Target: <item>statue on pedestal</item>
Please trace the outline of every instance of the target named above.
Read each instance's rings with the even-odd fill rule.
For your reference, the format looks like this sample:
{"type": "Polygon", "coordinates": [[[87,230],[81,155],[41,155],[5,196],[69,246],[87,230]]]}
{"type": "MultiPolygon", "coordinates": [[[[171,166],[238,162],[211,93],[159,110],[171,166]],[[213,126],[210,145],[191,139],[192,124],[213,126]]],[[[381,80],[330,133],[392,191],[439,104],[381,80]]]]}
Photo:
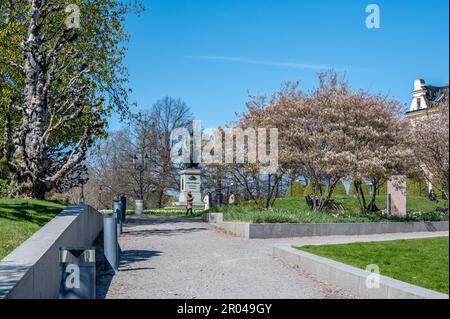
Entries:
{"type": "Polygon", "coordinates": [[[182,165],[183,169],[180,172],[180,190],[179,201],[173,205],[179,207],[185,207],[187,203],[187,193],[191,192],[191,193],[194,198],[193,204],[194,208],[204,208],[204,203],[202,202],[201,185],[201,169],[199,169],[199,163],[194,162],[194,150],[191,136],[190,140],[186,140],[182,149],[183,153],[189,152],[189,162],[182,165]]]}

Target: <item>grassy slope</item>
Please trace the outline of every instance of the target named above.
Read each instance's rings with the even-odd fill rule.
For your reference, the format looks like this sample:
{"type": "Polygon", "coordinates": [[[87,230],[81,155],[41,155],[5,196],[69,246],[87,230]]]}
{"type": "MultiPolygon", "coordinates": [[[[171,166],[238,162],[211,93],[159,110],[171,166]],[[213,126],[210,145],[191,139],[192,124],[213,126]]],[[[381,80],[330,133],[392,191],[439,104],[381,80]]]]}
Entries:
{"type": "Polygon", "coordinates": [[[52,202],[29,200],[18,200],[0,199],[0,261],[8,254],[27,239],[39,229],[66,207],[61,204],[52,202]]]}
{"type": "Polygon", "coordinates": [[[225,211],[224,218],[225,221],[237,221],[257,223],[331,223],[354,222],[370,222],[374,220],[369,217],[353,214],[333,214],[305,211],[268,210],[254,210],[232,209],[232,208],[225,211]]]}
{"type": "Polygon", "coordinates": [[[305,246],[297,248],[305,251],[351,265],[359,268],[364,269],[371,264],[375,264],[379,266],[381,274],[393,278],[413,284],[448,294],[449,292],[449,241],[447,236],[442,238],[435,238],[364,243],[357,243],[338,245],[316,246],[305,246]]]}
{"type": "MultiPolygon", "coordinates": [[[[432,202],[426,197],[413,197],[411,196],[407,198],[407,211],[416,211],[431,212],[435,210],[439,207],[448,207],[448,204],[446,200],[441,199],[437,202],[432,202]]],[[[273,208],[278,209],[288,210],[307,211],[308,209],[304,196],[299,198],[283,198],[277,199],[273,208]]],[[[359,206],[356,197],[356,196],[350,195],[346,196],[334,196],[335,201],[341,203],[347,212],[355,212],[359,211],[359,206]]],[[[379,209],[385,209],[387,204],[386,196],[377,196],[376,203],[379,209]]]]}
{"type": "MultiPolygon", "coordinates": [[[[355,196],[350,195],[348,196],[337,196],[333,199],[343,205],[345,211],[341,213],[337,214],[318,213],[316,212],[312,213],[308,207],[303,197],[293,198],[278,198],[272,210],[265,210],[257,208],[253,202],[243,202],[238,205],[228,206],[223,206],[215,209],[226,213],[224,217],[228,222],[233,220],[260,223],[272,223],[277,222],[281,223],[292,222],[315,222],[319,223],[334,222],[353,222],[380,221],[385,219],[380,219],[377,215],[367,216],[361,216],[359,213],[359,208],[357,200],[355,196]]],[[[434,211],[439,207],[448,207],[447,201],[439,200],[439,202],[431,202],[425,197],[409,197],[407,201],[407,210],[414,212],[425,212],[429,213],[434,211]]],[[[386,203],[384,196],[377,197],[377,206],[381,209],[385,209],[386,203]]]]}

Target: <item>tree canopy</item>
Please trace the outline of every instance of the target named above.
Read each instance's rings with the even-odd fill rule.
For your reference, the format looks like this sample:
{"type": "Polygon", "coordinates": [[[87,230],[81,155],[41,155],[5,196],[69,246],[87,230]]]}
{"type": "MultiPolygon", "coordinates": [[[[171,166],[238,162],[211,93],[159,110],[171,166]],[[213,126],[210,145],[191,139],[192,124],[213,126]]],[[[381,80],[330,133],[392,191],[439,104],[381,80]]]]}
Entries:
{"type": "Polygon", "coordinates": [[[113,112],[118,112],[122,118],[127,116],[129,108],[128,73],[123,63],[128,35],[124,28],[124,20],[127,13],[141,9],[138,2],[128,3],[112,0],[73,0],[69,6],[64,0],[41,0],[15,1],[1,0],[3,20],[0,26],[0,88],[1,92],[0,107],[0,126],[3,132],[1,154],[7,161],[8,170],[12,173],[12,196],[43,198],[46,192],[59,186],[67,178],[74,176],[73,171],[81,168],[87,152],[97,138],[106,137],[107,117],[113,112]]]}

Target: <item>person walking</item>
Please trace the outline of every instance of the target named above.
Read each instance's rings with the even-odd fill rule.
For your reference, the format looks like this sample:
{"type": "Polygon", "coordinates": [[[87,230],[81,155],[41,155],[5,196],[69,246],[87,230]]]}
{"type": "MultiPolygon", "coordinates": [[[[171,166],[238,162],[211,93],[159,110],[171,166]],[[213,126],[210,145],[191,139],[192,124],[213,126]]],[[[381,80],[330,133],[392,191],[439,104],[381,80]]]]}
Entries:
{"type": "Polygon", "coordinates": [[[208,191],[203,200],[203,201],[205,205],[205,210],[207,210],[211,207],[210,205],[211,197],[211,193],[209,192],[208,191]]]}
{"type": "Polygon", "coordinates": [[[228,203],[230,205],[231,205],[235,204],[236,200],[235,196],[233,192],[234,191],[231,191],[229,196],[228,203]]]}
{"type": "Polygon", "coordinates": [[[194,198],[191,192],[188,192],[187,197],[187,205],[186,216],[190,215],[188,214],[193,214],[193,204],[194,198]]]}

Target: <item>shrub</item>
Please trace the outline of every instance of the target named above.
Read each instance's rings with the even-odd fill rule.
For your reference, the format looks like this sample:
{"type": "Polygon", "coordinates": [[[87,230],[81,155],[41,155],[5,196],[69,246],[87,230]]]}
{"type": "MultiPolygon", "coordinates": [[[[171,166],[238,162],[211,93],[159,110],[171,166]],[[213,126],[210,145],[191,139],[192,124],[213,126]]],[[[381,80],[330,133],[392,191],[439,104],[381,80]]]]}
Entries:
{"type": "Polygon", "coordinates": [[[343,185],[342,181],[339,181],[336,185],[334,189],[333,194],[335,196],[343,196],[347,195],[344,184],[343,185]]]}
{"type": "Polygon", "coordinates": [[[421,189],[423,189],[423,183],[422,181],[409,178],[408,178],[406,182],[407,187],[406,191],[408,196],[420,196],[424,195],[422,191],[421,193],[421,189]]]}
{"type": "Polygon", "coordinates": [[[294,181],[291,186],[289,186],[286,192],[285,197],[300,197],[304,195],[304,190],[300,182],[296,181],[294,181]]]}
{"type": "Polygon", "coordinates": [[[385,209],[382,211],[371,213],[368,216],[374,221],[381,221],[386,219],[390,221],[399,222],[406,222],[429,221],[443,221],[448,220],[448,210],[437,210],[432,212],[412,211],[407,211],[406,216],[402,216],[388,215],[385,209]]]}
{"type": "Polygon", "coordinates": [[[2,179],[0,179],[0,197],[6,197],[9,193],[10,192],[10,188],[9,181],[2,179]]]}
{"type": "Polygon", "coordinates": [[[378,191],[378,195],[385,196],[387,196],[387,181],[384,181],[382,185],[381,186],[378,191]]]}
{"type": "MultiPolygon", "coordinates": [[[[304,190],[304,194],[302,195],[306,196],[311,195],[313,194],[312,189],[311,182],[309,182],[304,190]]],[[[327,189],[322,183],[323,193],[325,194],[327,193],[327,189]]]]}
{"type": "MultiPolygon", "coordinates": [[[[363,192],[365,196],[367,196],[369,195],[369,191],[367,183],[363,181],[362,186],[363,192]]],[[[353,183],[352,183],[349,190],[349,195],[356,195],[356,191],[353,183]]]]}
{"type": "Polygon", "coordinates": [[[312,194],[311,183],[309,182],[305,188],[304,190],[304,194],[305,196],[310,195],[312,194]]]}
{"type": "Polygon", "coordinates": [[[7,167],[7,160],[4,158],[0,158],[0,198],[5,197],[9,194],[11,190],[10,183],[10,175],[11,175],[7,167]]]}
{"type": "Polygon", "coordinates": [[[49,201],[61,203],[67,204],[69,203],[69,199],[64,195],[59,193],[54,193],[47,197],[48,202],[49,201]]]}

